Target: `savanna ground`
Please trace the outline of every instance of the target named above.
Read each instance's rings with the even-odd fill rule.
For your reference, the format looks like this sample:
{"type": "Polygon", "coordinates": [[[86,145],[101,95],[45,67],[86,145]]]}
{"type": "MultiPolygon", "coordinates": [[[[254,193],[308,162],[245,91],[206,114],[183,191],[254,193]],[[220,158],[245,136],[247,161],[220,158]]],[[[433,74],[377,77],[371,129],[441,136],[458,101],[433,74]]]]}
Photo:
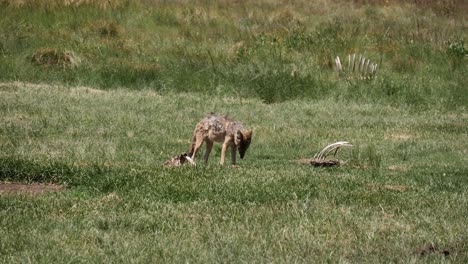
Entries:
{"type": "Polygon", "coordinates": [[[269,1],[26,1],[0,0],[0,182],[0,261],[7,263],[30,262],[191,262],[202,263],[225,262],[449,262],[464,263],[468,262],[468,150],[467,27],[467,5],[462,1],[269,1]],[[208,166],[162,168],[163,161],[188,149],[195,123],[210,111],[229,114],[255,130],[253,142],[239,168],[218,165],[221,147],[216,144],[208,166]],[[376,77],[365,81],[354,76],[338,76],[333,64],[336,56],[344,58],[353,53],[363,54],[380,65],[376,77]],[[355,145],[338,153],[347,164],[334,168],[315,168],[301,163],[327,144],[344,139],[355,145]],[[50,189],[54,192],[12,192],[20,183],[34,184],[32,188],[50,189]]]}

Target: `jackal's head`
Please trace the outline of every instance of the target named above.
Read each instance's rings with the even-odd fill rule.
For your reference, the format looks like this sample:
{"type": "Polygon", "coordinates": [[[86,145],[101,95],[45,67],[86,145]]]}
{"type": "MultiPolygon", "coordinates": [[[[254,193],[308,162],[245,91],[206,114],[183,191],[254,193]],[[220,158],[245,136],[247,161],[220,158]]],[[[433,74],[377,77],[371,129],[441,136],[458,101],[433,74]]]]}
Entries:
{"type": "Polygon", "coordinates": [[[245,154],[245,153],[249,147],[251,142],[252,136],[252,130],[248,130],[250,131],[237,131],[235,142],[236,145],[239,151],[240,157],[242,160],[245,154]]]}

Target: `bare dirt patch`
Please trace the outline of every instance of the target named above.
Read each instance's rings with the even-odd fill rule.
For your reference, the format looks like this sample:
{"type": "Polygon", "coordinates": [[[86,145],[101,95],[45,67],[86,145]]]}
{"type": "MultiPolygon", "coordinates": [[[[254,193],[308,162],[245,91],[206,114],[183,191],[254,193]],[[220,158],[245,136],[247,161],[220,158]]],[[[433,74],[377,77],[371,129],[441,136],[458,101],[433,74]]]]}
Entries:
{"type": "Polygon", "coordinates": [[[0,195],[11,194],[28,194],[37,195],[50,192],[56,192],[63,191],[67,188],[63,187],[65,186],[48,183],[31,183],[31,184],[15,182],[0,182],[0,195]]]}

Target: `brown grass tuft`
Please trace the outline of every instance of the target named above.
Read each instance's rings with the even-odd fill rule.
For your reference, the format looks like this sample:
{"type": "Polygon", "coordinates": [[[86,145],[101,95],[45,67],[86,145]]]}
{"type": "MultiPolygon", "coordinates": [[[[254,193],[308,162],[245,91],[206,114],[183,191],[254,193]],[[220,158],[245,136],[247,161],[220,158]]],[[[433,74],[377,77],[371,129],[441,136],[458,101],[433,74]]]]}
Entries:
{"type": "Polygon", "coordinates": [[[45,67],[51,67],[72,68],[77,67],[81,63],[81,59],[72,51],[63,51],[53,48],[40,48],[35,51],[31,56],[31,62],[34,64],[45,67]]]}

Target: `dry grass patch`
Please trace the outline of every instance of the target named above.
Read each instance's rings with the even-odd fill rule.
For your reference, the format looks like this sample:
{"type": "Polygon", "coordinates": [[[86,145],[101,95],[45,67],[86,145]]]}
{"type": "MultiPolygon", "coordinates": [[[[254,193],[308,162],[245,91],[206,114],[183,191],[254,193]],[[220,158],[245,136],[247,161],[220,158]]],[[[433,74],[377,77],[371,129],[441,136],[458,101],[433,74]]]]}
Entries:
{"type": "Polygon", "coordinates": [[[393,133],[395,134],[387,135],[383,138],[386,140],[397,141],[404,141],[411,140],[419,138],[419,136],[413,134],[405,133],[393,133]]]}
{"type": "Polygon", "coordinates": [[[390,171],[402,172],[404,172],[408,171],[408,167],[404,165],[392,165],[388,166],[388,168],[390,171]]]}
{"type": "Polygon", "coordinates": [[[15,81],[13,82],[4,82],[0,83],[0,88],[2,88],[2,89],[6,87],[9,88],[18,88],[22,87],[29,88],[37,89],[44,88],[49,88],[53,87],[52,85],[48,84],[33,83],[25,82],[15,81]]]}
{"type": "Polygon", "coordinates": [[[51,183],[31,183],[31,184],[16,182],[0,182],[0,195],[22,194],[26,194],[37,195],[49,192],[54,192],[63,191],[67,188],[64,186],[51,183]]]}
{"type": "Polygon", "coordinates": [[[31,62],[36,65],[46,67],[74,68],[81,64],[81,59],[72,51],[67,50],[63,51],[55,48],[38,48],[31,56],[31,62]]]}
{"type": "Polygon", "coordinates": [[[2,0],[0,3],[10,6],[17,7],[38,7],[49,8],[68,7],[91,6],[93,6],[105,9],[106,8],[119,7],[126,2],[122,0],[2,0]]]}
{"type": "Polygon", "coordinates": [[[410,190],[410,187],[405,185],[390,185],[388,184],[384,185],[370,184],[368,185],[369,189],[370,189],[374,191],[384,190],[388,190],[397,191],[401,192],[410,190]]]}
{"type": "Polygon", "coordinates": [[[88,87],[76,87],[76,88],[71,90],[71,93],[76,95],[87,94],[103,94],[107,92],[108,91],[97,89],[96,89],[88,87]]]}

